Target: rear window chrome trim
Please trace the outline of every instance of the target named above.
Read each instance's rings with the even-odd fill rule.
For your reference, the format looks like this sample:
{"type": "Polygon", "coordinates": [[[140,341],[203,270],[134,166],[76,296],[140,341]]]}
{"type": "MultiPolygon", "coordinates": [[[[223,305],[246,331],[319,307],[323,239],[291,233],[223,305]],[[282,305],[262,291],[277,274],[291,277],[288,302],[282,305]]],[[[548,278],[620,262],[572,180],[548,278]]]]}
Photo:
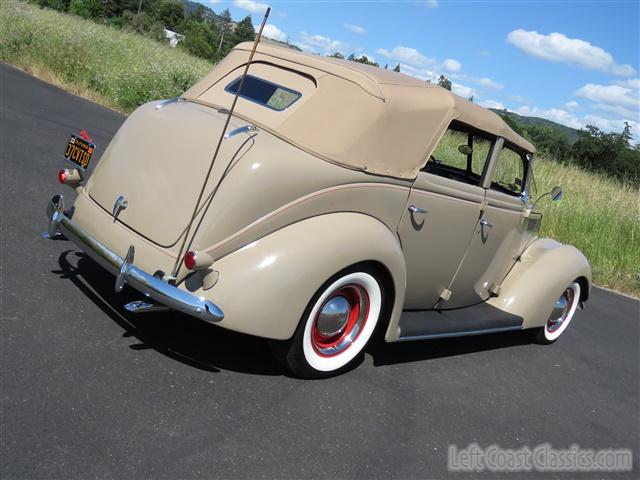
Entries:
{"type": "MultiPolygon", "coordinates": [[[[241,90],[238,96],[253,103],[263,106],[271,110],[278,112],[284,111],[300,100],[302,93],[287,87],[275,83],[253,75],[247,74],[246,78],[252,78],[269,85],[293,94],[297,96],[296,99],[284,108],[280,109],[275,108],[267,104],[245,95],[244,95],[241,90]]],[[[240,81],[242,75],[237,77],[227,84],[227,86],[223,89],[230,94],[235,95],[235,91],[231,90],[231,86],[240,81]]]]}

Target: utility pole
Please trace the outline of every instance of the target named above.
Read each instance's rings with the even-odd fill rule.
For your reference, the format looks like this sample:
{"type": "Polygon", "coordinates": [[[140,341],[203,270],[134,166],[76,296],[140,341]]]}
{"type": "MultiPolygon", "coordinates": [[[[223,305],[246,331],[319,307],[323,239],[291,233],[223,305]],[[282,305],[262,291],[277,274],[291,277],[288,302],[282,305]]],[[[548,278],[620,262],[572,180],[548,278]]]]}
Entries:
{"type": "Polygon", "coordinates": [[[137,14],[138,15],[139,15],[141,11],[142,1],[144,0],[140,0],[139,3],[137,14]]]}
{"type": "Polygon", "coordinates": [[[220,52],[222,45],[224,37],[225,29],[225,24],[223,21],[221,24],[221,33],[220,40],[218,48],[218,52],[220,52]]]}

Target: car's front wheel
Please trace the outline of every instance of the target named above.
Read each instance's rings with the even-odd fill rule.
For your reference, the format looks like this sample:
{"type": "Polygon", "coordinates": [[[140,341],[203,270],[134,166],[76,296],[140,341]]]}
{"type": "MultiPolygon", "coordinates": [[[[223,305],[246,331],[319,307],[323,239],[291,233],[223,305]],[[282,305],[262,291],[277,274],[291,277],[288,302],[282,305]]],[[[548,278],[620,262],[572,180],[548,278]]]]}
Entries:
{"type": "Polygon", "coordinates": [[[579,283],[573,281],[562,293],[554,305],[554,307],[544,327],[539,328],[534,331],[534,339],[536,343],[545,344],[550,344],[556,341],[567,328],[573,317],[579,304],[581,289],[579,283]]]}
{"type": "Polygon", "coordinates": [[[289,370],[295,375],[306,378],[321,378],[333,376],[347,370],[362,358],[363,351],[375,330],[382,312],[383,288],[376,276],[375,270],[364,266],[346,270],[338,274],[324,284],[313,297],[306,308],[296,332],[290,341],[280,346],[281,359],[289,370]]]}

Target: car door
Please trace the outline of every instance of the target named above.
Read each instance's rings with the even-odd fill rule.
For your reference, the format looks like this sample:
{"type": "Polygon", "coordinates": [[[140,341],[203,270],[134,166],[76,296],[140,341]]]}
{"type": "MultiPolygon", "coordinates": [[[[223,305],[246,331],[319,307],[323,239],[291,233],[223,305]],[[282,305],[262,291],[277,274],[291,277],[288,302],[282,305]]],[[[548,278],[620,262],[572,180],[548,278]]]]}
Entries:
{"type": "Polygon", "coordinates": [[[476,136],[473,130],[454,121],[439,143],[425,167],[419,174],[412,188],[404,214],[399,225],[398,232],[405,256],[407,283],[404,309],[432,309],[442,296],[447,296],[447,289],[459,266],[475,230],[485,193],[480,183],[494,140],[476,136]],[[472,155],[464,149],[475,142],[477,146],[472,155]]]}
{"type": "Polygon", "coordinates": [[[450,300],[441,304],[442,309],[460,308],[481,302],[498,293],[500,284],[521,253],[524,246],[525,239],[530,237],[525,228],[524,210],[525,176],[528,166],[528,157],[526,152],[518,151],[512,146],[505,144],[496,153],[484,184],[487,188],[482,212],[464,259],[449,287],[451,294],[450,300]]]}

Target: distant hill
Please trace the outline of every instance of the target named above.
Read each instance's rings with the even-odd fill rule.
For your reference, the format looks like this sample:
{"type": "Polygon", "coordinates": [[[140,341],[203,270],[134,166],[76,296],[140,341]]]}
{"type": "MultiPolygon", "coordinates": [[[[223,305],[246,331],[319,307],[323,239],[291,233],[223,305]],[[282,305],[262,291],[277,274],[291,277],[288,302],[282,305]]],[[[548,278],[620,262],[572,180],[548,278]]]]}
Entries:
{"type": "Polygon", "coordinates": [[[562,133],[566,137],[570,144],[575,143],[578,139],[578,130],[558,123],[553,121],[537,117],[524,116],[507,110],[493,109],[489,109],[502,116],[507,116],[515,120],[519,123],[524,125],[543,126],[547,126],[555,129],[562,133]]]}
{"type": "Polygon", "coordinates": [[[193,1],[187,0],[183,0],[184,6],[184,13],[186,17],[195,10],[200,7],[204,8],[205,14],[205,18],[212,21],[218,21],[221,17],[215,13],[212,9],[201,3],[193,1]]]}

